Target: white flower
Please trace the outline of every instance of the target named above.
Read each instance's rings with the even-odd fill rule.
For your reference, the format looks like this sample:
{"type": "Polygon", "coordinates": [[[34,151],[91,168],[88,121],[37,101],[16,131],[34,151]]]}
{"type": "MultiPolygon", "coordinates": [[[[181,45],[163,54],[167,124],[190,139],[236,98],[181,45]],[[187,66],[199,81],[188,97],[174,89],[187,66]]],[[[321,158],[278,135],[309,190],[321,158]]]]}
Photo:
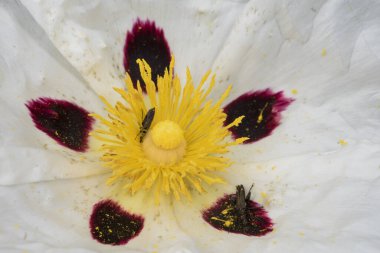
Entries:
{"type": "MultiPolygon", "coordinates": [[[[380,112],[379,86],[380,80],[380,5],[374,1],[192,1],[85,1],[80,3],[69,1],[26,1],[0,3],[0,75],[1,107],[0,140],[1,146],[0,185],[0,252],[260,252],[376,252],[379,247],[377,227],[380,221],[378,196],[379,192],[380,112]],[[228,173],[229,185],[210,189],[209,194],[197,197],[192,203],[163,203],[158,207],[144,211],[145,223],[142,232],[125,246],[110,246],[99,244],[90,237],[88,222],[93,204],[109,196],[111,189],[104,184],[107,177],[94,152],[80,154],[61,147],[34,128],[24,104],[29,100],[41,96],[71,100],[93,112],[103,112],[99,94],[114,102],[118,99],[111,87],[123,87],[122,49],[126,32],[138,17],[153,20],[163,28],[176,59],[176,72],[184,78],[186,65],[192,70],[194,80],[198,81],[209,67],[217,74],[216,99],[231,82],[234,86],[229,101],[246,92],[270,87],[293,95],[296,100],[286,113],[282,124],[270,137],[250,145],[241,145],[233,150],[234,164],[228,173]],[[255,183],[253,198],[265,206],[275,223],[276,230],[264,237],[254,238],[217,231],[202,220],[200,210],[225,193],[234,191],[233,186],[239,184],[249,185],[255,183]]],[[[139,192],[133,199],[124,199],[123,205],[133,212],[144,207],[150,198],[139,192]]]]}

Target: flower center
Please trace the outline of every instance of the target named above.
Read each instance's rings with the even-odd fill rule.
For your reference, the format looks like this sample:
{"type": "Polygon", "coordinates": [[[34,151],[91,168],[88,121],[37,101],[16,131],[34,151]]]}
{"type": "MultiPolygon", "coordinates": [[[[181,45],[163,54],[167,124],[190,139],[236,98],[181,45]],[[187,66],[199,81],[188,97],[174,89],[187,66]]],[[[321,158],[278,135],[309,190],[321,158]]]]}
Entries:
{"type": "Polygon", "coordinates": [[[137,60],[142,78],[146,87],[146,97],[138,81],[136,89],[129,75],[126,76],[126,89],[115,88],[116,92],[120,94],[123,100],[118,102],[113,106],[105,98],[101,97],[108,113],[108,118],[95,114],[91,114],[102,123],[101,128],[95,130],[94,134],[102,143],[101,150],[103,154],[101,159],[106,167],[112,169],[112,174],[107,181],[108,185],[119,181],[132,195],[140,190],[154,190],[155,203],[159,203],[161,193],[170,194],[179,200],[181,196],[187,196],[190,200],[193,190],[202,193],[206,192],[203,186],[224,182],[223,178],[215,172],[221,172],[231,165],[230,159],[225,155],[229,150],[230,146],[237,145],[248,139],[243,137],[231,141],[229,128],[240,124],[244,116],[240,116],[227,125],[223,125],[227,116],[221,107],[231,90],[231,85],[215,102],[207,97],[215,85],[215,76],[211,78],[208,88],[205,84],[211,72],[206,73],[197,86],[194,85],[189,69],[186,75],[186,84],[182,87],[179,77],[174,74],[174,57],[169,66],[165,71],[164,75],[157,78],[157,82],[152,81],[152,70],[146,61],[142,59],[137,60]],[[152,111],[146,112],[146,108],[156,108],[152,111]]]}
{"type": "Polygon", "coordinates": [[[180,126],[176,123],[170,120],[164,120],[159,122],[153,127],[144,140],[143,145],[143,149],[146,155],[150,160],[162,165],[173,164],[181,160],[185,153],[186,143],[183,131],[180,126]]]}

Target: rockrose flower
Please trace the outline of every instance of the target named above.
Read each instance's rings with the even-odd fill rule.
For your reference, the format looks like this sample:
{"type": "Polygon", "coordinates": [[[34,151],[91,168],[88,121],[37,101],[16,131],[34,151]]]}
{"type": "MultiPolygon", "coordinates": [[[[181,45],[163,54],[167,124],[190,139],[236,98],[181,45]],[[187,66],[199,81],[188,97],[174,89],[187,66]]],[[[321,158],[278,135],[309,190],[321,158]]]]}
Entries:
{"type": "Polygon", "coordinates": [[[377,194],[379,190],[379,107],[378,90],[380,6],[372,2],[310,1],[299,3],[292,1],[194,1],[93,1],[83,2],[59,1],[23,1],[1,4],[0,82],[3,120],[0,125],[1,159],[1,188],[0,249],[5,252],[265,252],[377,251],[378,238],[374,224],[379,221],[377,194]]]}

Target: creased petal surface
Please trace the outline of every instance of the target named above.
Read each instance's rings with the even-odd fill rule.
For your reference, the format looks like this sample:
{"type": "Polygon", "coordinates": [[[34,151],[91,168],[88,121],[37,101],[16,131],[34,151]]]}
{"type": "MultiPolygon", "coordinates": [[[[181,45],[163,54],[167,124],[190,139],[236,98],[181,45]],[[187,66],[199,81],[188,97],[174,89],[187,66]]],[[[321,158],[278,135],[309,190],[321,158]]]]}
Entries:
{"type": "MultiPolygon", "coordinates": [[[[147,15],[168,29],[169,41],[179,59],[179,72],[187,64],[193,65],[198,56],[194,51],[208,56],[199,60],[199,76],[213,61],[220,83],[220,93],[230,81],[235,85],[230,100],[247,91],[271,88],[275,91],[283,90],[296,100],[283,115],[282,123],[271,136],[250,146],[241,145],[231,155],[237,162],[228,172],[229,185],[209,190],[209,195],[199,198],[191,204],[175,203],[173,211],[168,203],[158,210],[147,210],[146,224],[153,224],[131,242],[129,252],[140,252],[144,248],[152,251],[169,252],[378,252],[379,237],[376,225],[380,223],[379,208],[380,179],[379,90],[379,4],[373,1],[305,1],[301,4],[291,1],[251,1],[227,14],[228,26],[220,26],[219,36],[203,37],[199,35],[208,32],[212,7],[199,8],[181,25],[186,26],[199,20],[199,27],[189,32],[170,25],[176,16],[170,8],[162,15],[152,6],[132,4],[135,15],[129,16],[122,5],[108,8],[120,8],[119,15],[99,15],[99,21],[80,14],[88,12],[99,14],[108,9],[99,7],[99,2],[93,1],[86,8],[78,7],[64,13],[60,6],[69,6],[69,1],[39,9],[33,2],[25,2],[28,8],[48,33],[57,47],[90,82],[95,91],[107,95],[108,88],[104,83],[117,84],[117,71],[112,59],[122,47],[125,30],[139,14],[148,9],[147,15]],[[243,237],[218,231],[203,222],[200,211],[226,192],[232,192],[235,184],[249,185],[254,182],[253,199],[263,205],[275,223],[275,231],[262,238],[243,237]],[[71,35],[82,39],[83,47],[64,49],[62,35],[71,35]],[[107,32],[106,17],[122,17],[121,12],[126,18],[107,32]],[[198,34],[199,41],[193,49],[187,50],[192,41],[185,39],[198,34]],[[90,77],[93,66],[100,78],[90,77]],[[80,52],[93,52],[82,58],[80,52]],[[81,33],[69,32],[72,27],[81,33]],[[79,27],[71,20],[79,20],[79,27]],[[86,36],[92,40],[85,43],[86,36]]],[[[42,183],[38,185],[3,186],[0,191],[1,201],[1,249],[5,252],[15,249],[37,252],[94,252],[128,252],[125,248],[116,248],[95,244],[88,234],[87,219],[93,203],[107,196],[97,194],[105,189],[98,185],[102,178],[94,178],[42,183]],[[90,195],[79,193],[81,185],[93,190],[90,195]]],[[[22,43],[34,54],[60,59],[58,55],[47,53],[31,39],[27,39],[14,17],[2,9],[1,20],[9,25],[0,28],[10,39],[1,43],[1,88],[9,93],[2,93],[2,114],[8,120],[0,125],[6,134],[13,123],[17,135],[2,137],[3,147],[12,143],[17,146],[29,145],[36,149],[44,139],[34,130],[21,104],[10,113],[12,106],[10,99],[23,101],[30,96],[45,94],[55,96],[57,87],[69,97],[71,89],[61,83],[40,88],[34,86],[40,69],[38,64],[23,64],[21,75],[14,66],[26,59],[12,52],[12,43],[22,43]],[[24,131],[19,126],[21,120],[32,131],[24,131]],[[21,86],[10,86],[14,82],[21,86]]],[[[2,159],[2,169],[22,167],[17,173],[29,173],[29,177],[13,176],[14,170],[8,170],[4,175],[12,175],[3,184],[26,182],[34,176],[36,181],[43,179],[50,170],[27,171],[30,156],[34,158],[40,153],[20,157],[20,150],[9,147],[2,159]]],[[[82,89],[81,104],[95,106],[98,102],[91,92],[85,93],[82,89]]],[[[48,162],[56,161],[57,166],[69,165],[58,151],[46,157],[48,162]]],[[[64,70],[71,83],[79,82],[71,71],[64,70]]],[[[227,2],[218,13],[223,14],[235,3],[227,2]]],[[[71,176],[81,166],[72,165],[71,176]]]]}
{"type": "Polygon", "coordinates": [[[25,104],[29,100],[43,96],[48,97],[68,100],[74,102],[90,111],[99,111],[102,107],[100,101],[94,93],[88,88],[83,80],[59,53],[49,41],[42,31],[25,10],[14,4],[5,4],[1,10],[1,23],[0,32],[5,39],[0,44],[0,72],[1,80],[0,93],[1,99],[0,113],[2,117],[0,124],[1,137],[0,142],[0,167],[1,173],[0,184],[6,185],[66,178],[81,177],[93,174],[105,173],[103,169],[97,164],[97,157],[92,151],[81,156],[74,152],[60,146],[54,141],[35,127],[25,104]]]}
{"type": "Polygon", "coordinates": [[[137,18],[154,20],[157,26],[164,28],[165,35],[173,54],[176,56],[176,72],[185,77],[187,65],[194,71],[194,80],[200,80],[205,70],[209,69],[228,35],[237,17],[244,7],[244,1],[219,1],[215,3],[198,0],[189,2],[181,1],[92,1],[79,3],[68,1],[22,1],[46,32],[60,52],[73,64],[89,83],[96,92],[110,99],[114,96],[113,86],[123,87],[124,70],[123,65],[123,49],[127,29],[130,29],[137,18]]]}
{"type": "MultiPolygon", "coordinates": [[[[197,220],[199,211],[205,208],[210,199],[202,200],[195,209],[178,205],[176,215],[190,217],[181,221],[181,227],[199,241],[203,251],[222,252],[345,252],[376,252],[379,237],[372,222],[379,222],[378,207],[380,150],[379,120],[380,115],[379,106],[379,37],[375,38],[380,26],[378,15],[380,6],[374,1],[357,2],[351,1],[305,1],[301,4],[291,1],[250,1],[238,19],[214,65],[222,86],[232,82],[235,86],[230,101],[246,92],[270,88],[276,91],[283,91],[295,100],[283,114],[282,124],[268,137],[250,145],[241,145],[230,155],[238,161],[228,173],[230,185],[229,192],[233,191],[233,186],[242,183],[247,186],[255,183],[253,198],[264,206],[275,223],[275,231],[262,238],[255,239],[214,232],[213,228],[208,227],[197,220]],[[210,237],[207,243],[202,240],[199,230],[203,230],[210,237]]],[[[228,189],[220,189],[212,194],[221,197],[228,189]]]]}

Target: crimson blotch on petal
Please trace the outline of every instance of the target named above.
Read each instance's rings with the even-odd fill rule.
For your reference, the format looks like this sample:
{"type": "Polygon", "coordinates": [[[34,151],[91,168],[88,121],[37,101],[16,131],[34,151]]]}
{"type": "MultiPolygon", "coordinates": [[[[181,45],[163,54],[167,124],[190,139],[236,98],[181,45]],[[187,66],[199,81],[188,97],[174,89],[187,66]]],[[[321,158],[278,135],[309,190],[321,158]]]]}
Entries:
{"type": "Polygon", "coordinates": [[[115,202],[111,200],[104,200],[94,205],[92,214],[90,218],[90,230],[92,235],[94,239],[103,244],[120,245],[126,244],[130,240],[138,235],[141,231],[143,227],[144,222],[144,218],[142,216],[131,214],[124,210],[120,205],[115,202]]]}
{"type": "Polygon", "coordinates": [[[154,21],[148,20],[144,21],[137,19],[133,26],[132,30],[127,32],[125,45],[124,48],[124,67],[126,72],[130,75],[136,89],[137,81],[138,79],[143,90],[146,91],[145,86],[140,73],[138,64],[136,62],[137,59],[143,59],[148,63],[152,70],[152,79],[155,84],[157,80],[157,75],[163,76],[166,67],[168,69],[171,59],[171,55],[168,43],[164,35],[164,31],[160,28],[156,26],[154,21]]]}
{"type": "Polygon", "coordinates": [[[249,236],[262,236],[272,231],[273,231],[273,224],[264,208],[252,200],[246,199],[244,208],[239,207],[237,199],[237,194],[230,194],[218,199],[214,205],[203,212],[203,219],[212,226],[217,229],[233,233],[242,234],[249,236]]]}
{"type": "Polygon", "coordinates": [[[275,93],[270,89],[267,89],[259,91],[249,92],[242,95],[227,105],[224,109],[224,111],[227,115],[225,125],[229,125],[232,121],[243,114],[245,117],[240,125],[229,128],[234,138],[247,137],[251,139],[244,141],[245,144],[254,142],[263,138],[271,134],[272,131],[280,124],[281,118],[281,112],[285,110],[290,103],[294,101],[293,99],[285,97],[282,91],[275,93]]]}
{"type": "Polygon", "coordinates": [[[28,101],[26,104],[34,123],[37,128],[55,140],[60,144],[75,151],[84,152],[88,147],[88,136],[90,131],[91,131],[94,119],[88,115],[89,112],[77,105],[68,101],[43,97],[37,99],[28,101]]]}

